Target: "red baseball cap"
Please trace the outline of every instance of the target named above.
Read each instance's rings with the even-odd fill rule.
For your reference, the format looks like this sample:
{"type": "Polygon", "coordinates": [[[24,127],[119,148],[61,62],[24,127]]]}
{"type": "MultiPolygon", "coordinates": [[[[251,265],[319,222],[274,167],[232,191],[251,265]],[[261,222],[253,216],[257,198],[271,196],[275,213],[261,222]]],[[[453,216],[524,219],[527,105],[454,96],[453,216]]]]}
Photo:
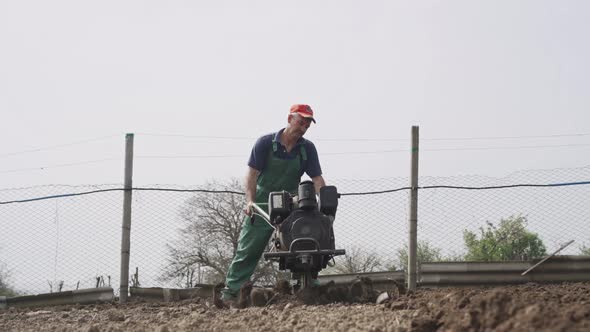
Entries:
{"type": "Polygon", "coordinates": [[[312,117],[314,116],[313,111],[309,105],[301,104],[294,104],[290,109],[290,114],[295,113],[296,113],[302,116],[302,117],[309,118],[315,123],[316,123],[315,119],[312,117]]]}

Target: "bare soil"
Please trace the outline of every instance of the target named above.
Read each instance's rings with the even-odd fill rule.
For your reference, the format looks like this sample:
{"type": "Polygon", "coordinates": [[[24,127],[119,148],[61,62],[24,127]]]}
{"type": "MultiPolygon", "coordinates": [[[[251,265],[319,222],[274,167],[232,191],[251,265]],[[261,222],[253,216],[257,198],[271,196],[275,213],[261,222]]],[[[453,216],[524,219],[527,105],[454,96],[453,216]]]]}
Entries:
{"type": "Polygon", "coordinates": [[[114,303],[36,308],[11,308],[0,311],[0,331],[160,331],[382,331],[590,331],[590,283],[570,283],[566,284],[532,284],[483,288],[454,288],[420,289],[415,294],[401,295],[397,293],[392,301],[382,304],[345,304],[305,305],[297,302],[276,304],[265,308],[254,307],[243,309],[218,309],[208,300],[200,299],[171,303],[134,302],[123,305],[114,303]]]}

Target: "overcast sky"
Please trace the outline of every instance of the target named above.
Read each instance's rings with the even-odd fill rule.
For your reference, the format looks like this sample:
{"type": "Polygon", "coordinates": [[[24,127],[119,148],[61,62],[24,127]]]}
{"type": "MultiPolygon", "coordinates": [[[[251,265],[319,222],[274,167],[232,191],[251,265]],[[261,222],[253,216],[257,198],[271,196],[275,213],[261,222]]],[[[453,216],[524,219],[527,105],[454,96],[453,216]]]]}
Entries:
{"type": "Polygon", "coordinates": [[[277,130],[286,124],[288,108],[295,103],[309,103],[316,113],[317,124],[311,127],[307,137],[316,142],[326,179],[406,177],[410,171],[409,152],[411,125],[421,126],[421,175],[440,176],[475,174],[501,177],[518,170],[587,166],[590,146],[590,62],[590,1],[218,1],[204,1],[0,1],[0,189],[43,184],[90,184],[123,182],[124,133],[136,133],[134,184],[199,184],[208,179],[244,175],[250,149],[257,136],[277,130]],[[517,136],[536,136],[532,138],[506,139],[517,136]],[[459,140],[435,140],[444,138],[464,138],[459,140]]]}

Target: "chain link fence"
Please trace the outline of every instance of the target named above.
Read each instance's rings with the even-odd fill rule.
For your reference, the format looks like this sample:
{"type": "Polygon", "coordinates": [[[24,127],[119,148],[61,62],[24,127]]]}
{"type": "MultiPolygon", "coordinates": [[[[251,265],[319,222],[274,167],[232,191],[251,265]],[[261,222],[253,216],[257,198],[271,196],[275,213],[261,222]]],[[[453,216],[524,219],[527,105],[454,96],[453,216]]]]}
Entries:
{"type": "MultiPolygon", "coordinates": [[[[119,289],[119,283],[123,190],[120,184],[88,186],[46,186],[0,190],[0,222],[2,229],[0,240],[0,261],[5,265],[4,278],[13,289],[22,293],[31,294],[104,285],[119,289]]],[[[463,236],[465,230],[476,233],[489,222],[496,224],[502,219],[517,215],[527,217],[527,230],[538,235],[550,252],[569,240],[577,243],[564,250],[564,254],[580,254],[580,246],[590,242],[590,185],[576,182],[590,180],[590,167],[582,168],[516,172],[502,179],[478,176],[439,177],[420,177],[418,228],[418,242],[427,244],[439,252],[443,259],[462,258],[466,252],[463,236]],[[518,185],[542,185],[557,184],[543,187],[528,186],[502,187],[518,185]]],[[[342,193],[335,223],[336,246],[349,252],[374,254],[380,259],[379,269],[403,267],[399,253],[407,248],[409,201],[408,178],[389,178],[376,180],[335,180],[331,182],[342,193]]],[[[130,275],[138,268],[141,287],[177,287],[180,283],[161,277],[170,262],[170,247],[177,246],[186,234],[181,211],[201,187],[161,185],[133,191],[131,234],[130,275]]],[[[203,281],[197,267],[194,282],[203,281]]]]}
{"type": "Polygon", "coordinates": [[[487,229],[488,222],[498,228],[501,220],[524,216],[526,229],[539,237],[547,249],[548,254],[555,251],[568,241],[575,240],[574,244],[564,249],[560,254],[580,254],[582,246],[590,244],[590,183],[584,181],[590,180],[590,167],[570,169],[534,170],[516,172],[502,178],[495,178],[474,175],[442,178],[430,177],[420,177],[420,186],[425,189],[419,190],[418,241],[440,249],[442,258],[454,258],[465,254],[465,243],[463,237],[465,231],[473,232],[481,239],[481,228],[487,229]],[[439,188],[451,185],[458,188],[439,188]]]}
{"type": "Polygon", "coordinates": [[[43,197],[64,195],[63,197],[0,205],[0,222],[2,229],[0,240],[0,261],[5,263],[8,271],[8,284],[13,286],[15,290],[26,294],[45,293],[53,291],[88,288],[110,284],[116,289],[118,284],[123,191],[115,190],[122,185],[78,186],[64,186],[60,185],[0,190],[0,201],[5,202],[43,197]],[[66,196],[70,194],[97,190],[114,190],[81,196],[66,196]]]}

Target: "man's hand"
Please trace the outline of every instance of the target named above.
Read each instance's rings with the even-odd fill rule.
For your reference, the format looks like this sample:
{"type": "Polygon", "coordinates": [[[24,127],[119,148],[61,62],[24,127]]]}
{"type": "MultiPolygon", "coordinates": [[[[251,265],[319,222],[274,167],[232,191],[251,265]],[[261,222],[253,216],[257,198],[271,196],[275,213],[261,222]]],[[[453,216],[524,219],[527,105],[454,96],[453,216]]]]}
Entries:
{"type": "Polygon", "coordinates": [[[249,166],[245,181],[245,193],[247,205],[244,209],[245,215],[252,216],[253,210],[252,205],[255,199],[256,187],[256,181],[259,174],[259,171],[249,166]]]}
{"type": "Polygon", "coordinates": [[[247,201],[246,207],[244,209],[244,213],[249,216],[251,216],[253,211],[253,207],[252,206],[253,202],[249,201],[248,203],[247,201]]]}

